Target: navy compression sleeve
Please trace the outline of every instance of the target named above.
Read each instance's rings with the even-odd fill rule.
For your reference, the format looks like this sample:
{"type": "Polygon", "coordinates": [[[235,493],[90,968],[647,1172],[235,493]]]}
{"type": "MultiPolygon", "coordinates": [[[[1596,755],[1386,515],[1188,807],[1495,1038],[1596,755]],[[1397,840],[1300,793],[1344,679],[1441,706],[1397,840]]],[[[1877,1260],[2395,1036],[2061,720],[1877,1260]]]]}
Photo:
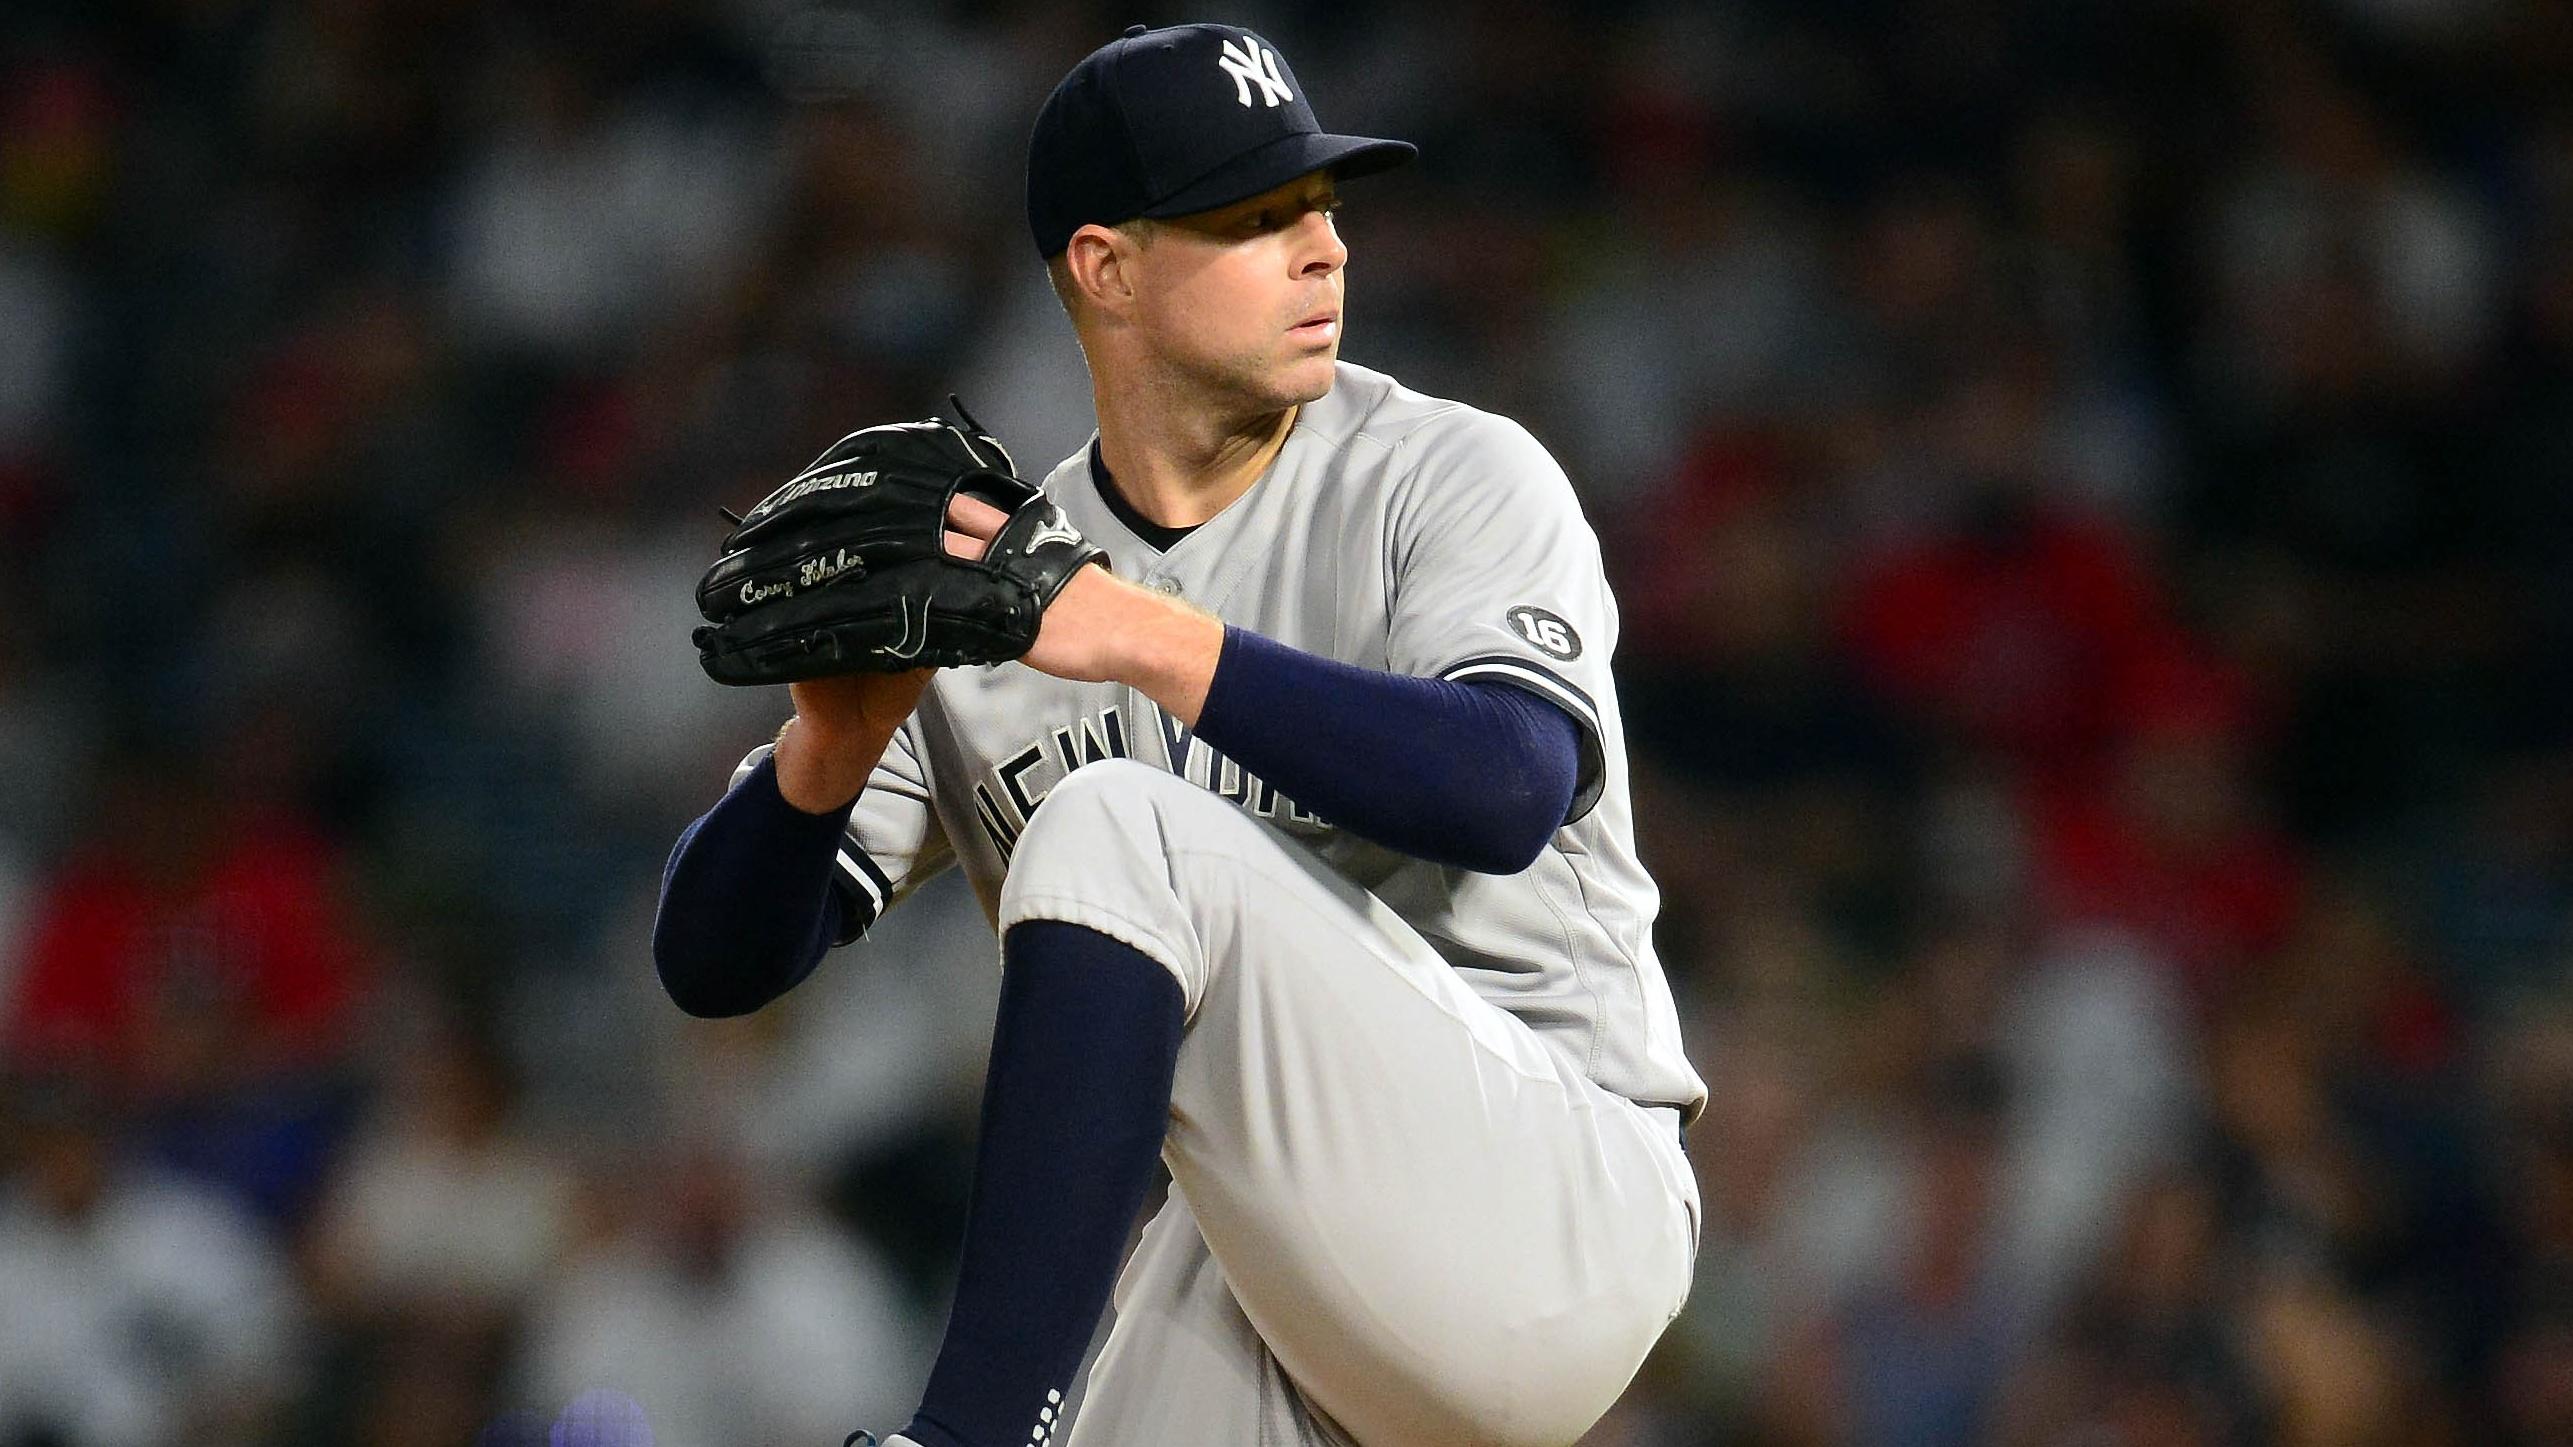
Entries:
{"type": "Polygon", "coordinates": [[[1515,873],[1533,862],[1566,818],[1578,782],[1581,728],[1567,712],[1525,690],[1499,683],[1455,682],[1391,674],[1316,656],[1230,626],[1196,731],[1212,746],[1313,813],[1376,843],[1428,860],[1489,873],[1515,873]]]}
{"type": "Polygon", "coordinates": [[[682,833],[666,866],[653,936],[654,962],[667,994],[685,1013],[705,1017],[739,1015],[757,1009],[809,976],[842,928],[842,905],[830,879],[850,808],[819,816],[805,813],[782,799],[772,760],[765,760],[682,833]]]}

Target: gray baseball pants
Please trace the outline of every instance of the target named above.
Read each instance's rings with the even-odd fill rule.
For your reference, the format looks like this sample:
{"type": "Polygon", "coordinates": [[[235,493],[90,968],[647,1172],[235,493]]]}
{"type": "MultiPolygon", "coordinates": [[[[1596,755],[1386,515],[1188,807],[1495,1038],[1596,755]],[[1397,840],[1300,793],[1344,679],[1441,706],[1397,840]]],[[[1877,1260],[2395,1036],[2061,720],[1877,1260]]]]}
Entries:
{"type": "Polygon", "coordinates": [[[1043,802],[1016,850],[1000,903],[1001,928],[1034,918],[1083,924],[1135,947],[1168,968],[1182,986],[1187,1017],[1163,1154],[1175,1188],[1126,1266],[1115,1292],[1116,1319],[1073,1424],[1069,1447],[1247,1447],[1315,1443],[1369,1447],[1567,1447],[1611,1407],[1683,1302],[1691,1278],[1699,1205],[1671,1108],[1640,1106],[1595,1085],[1512,1016],[1476,995],[1406,922],[1285,834],[1215,795],[1155,768],[1112,759],[1073,772],[1043,802]]]}

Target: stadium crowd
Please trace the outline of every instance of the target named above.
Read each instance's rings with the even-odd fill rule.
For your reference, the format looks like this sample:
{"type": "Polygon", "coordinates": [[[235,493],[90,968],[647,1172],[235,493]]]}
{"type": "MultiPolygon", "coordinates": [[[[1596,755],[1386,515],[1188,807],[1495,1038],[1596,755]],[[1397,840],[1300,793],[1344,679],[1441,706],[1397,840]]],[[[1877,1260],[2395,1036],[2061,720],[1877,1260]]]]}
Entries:
{"type": "Polygon", "coordinates": [[[929,413],[953,387],[1038,471],[1087,436],[1087,380],[1022,226],[1025,127],[1054,77],[1131,19],[1247,22],[1288,51],[1332,128],[1419,141],[1418,166],[1349,188],[1350,359],[1526,422],[1571,471],[1612,560],[1643,853],[1665,893],[1659,939],[1713,1102],[1690,1136],[1708,1207],[1695,1296],[1595,1446],[2406,1447],[2573,1442],[2573,22],[2547,0],[1720,0],[1226,3],[1187,13],[1025,0],[823,5],[776,0],[25,0],[0,15],[0,1024],[0,1444],[537,1444],[572,1413],[600,1443],[818,1443],[907,1412],[933,1342],[960,1219],[995,951],[962,888],[935,885],[779,1007],[738,1022],[687,1021],[657,995],[645,943],[664,853],[784,705],[706,683],[687,644],[691,585],[737,509],[854,426],[929,413]]]}

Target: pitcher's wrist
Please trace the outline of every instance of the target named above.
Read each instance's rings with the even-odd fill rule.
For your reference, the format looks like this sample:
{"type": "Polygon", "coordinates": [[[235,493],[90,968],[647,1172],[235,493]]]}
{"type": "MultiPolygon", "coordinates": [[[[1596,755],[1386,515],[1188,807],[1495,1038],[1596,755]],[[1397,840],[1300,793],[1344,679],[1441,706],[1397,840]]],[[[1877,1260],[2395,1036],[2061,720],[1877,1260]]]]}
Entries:
{"type": "Polygon", "coordinates": [[[1206,697],[1223,644],[1224,624],[1214,616],[1180,602],[1155,597],[1156,608],[1131,632],[1127,679],[1186,726],[1193,727],[1206,697]]]}
{"type": "MultiPolygon", "coordinates": [[[[859,763],[864,741],[835,737],[800,715],[787,721],[773,753],[780,795],[793,807],[807,814],[827,815],[846,807],[862,792],[875,760],[872,756],[859,763]]],[[[873,754],[880,755],[883,741],[879,740],[873,754]]]]}

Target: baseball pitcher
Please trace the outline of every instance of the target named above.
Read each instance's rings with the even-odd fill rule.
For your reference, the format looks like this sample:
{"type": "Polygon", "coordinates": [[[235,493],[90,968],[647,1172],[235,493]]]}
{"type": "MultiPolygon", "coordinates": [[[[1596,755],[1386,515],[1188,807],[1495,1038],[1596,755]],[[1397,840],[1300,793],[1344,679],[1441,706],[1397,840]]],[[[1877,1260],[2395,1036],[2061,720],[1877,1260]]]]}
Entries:
{"type": "Polygon", "coordinates": [[[1256,33],[1194,24],[1128,32],[1076,65],[1041,108],[1029,148],[1028,221],[1093,374],[1097,435],[1033,487],[970,415],[858,431],[741,518],[699,590],[701,661],[723,683],[789,683],[795,714],[673,851],[653,943],[665,988],[691,1014],[741,1014],[776,998],[936,872],[960,865],[1000,934],[1003,977],[955,1306],[917,1415],[891,1442],[936,1447],[1570,1444],[1609,1409],[1685,1298],[1699,1209],[1680,1134],[1704,1103],[1650,939],[1658,897],[1633,852],[1626,757],[1610,665],[1618,625],[1595,539],[1559,466],[1521,426],[1339,360],[1348,254],[1333,224],[1343,183],[1410,158],[1408,144],[1324,133],[1286,61],[1256,33]],[[1073,1421],[1071,1380],[1114,1287],[1115,1324],[1073,1421]],[[1174,1188],[1119,1271],[1158,1160],[1174,1188]]]}

